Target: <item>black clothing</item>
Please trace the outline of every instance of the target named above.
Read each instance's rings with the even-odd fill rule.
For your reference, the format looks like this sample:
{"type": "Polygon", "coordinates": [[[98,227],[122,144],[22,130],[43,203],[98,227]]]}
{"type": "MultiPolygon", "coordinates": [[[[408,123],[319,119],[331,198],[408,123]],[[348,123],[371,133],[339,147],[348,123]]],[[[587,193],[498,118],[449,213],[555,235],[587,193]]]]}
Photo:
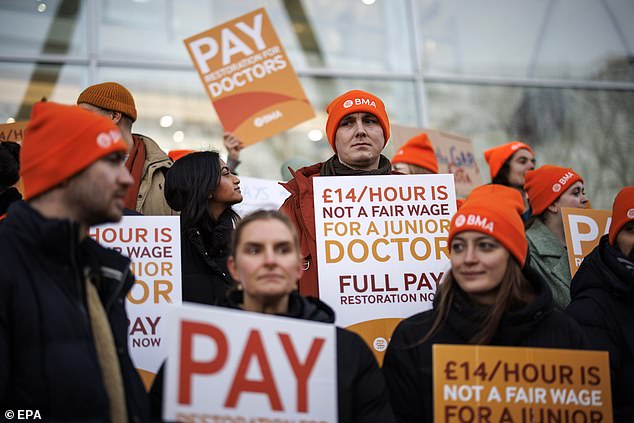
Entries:
{"type": "Polygon", "coordinates": [[[22,199],[20,192],[14,187],[11,187],[0,193],[0,216],[6,213],[8,209],[11,204],[22,199]]]}
{"type": "Polygon", "coordinates": [[[79,241],[79,225],[68,220],[46,219],[27,203],[20,201],[11,206],[5,222],[0,229],[0,366],[0,409],[38,409],[44,421],[109,422],[109,401],[93,338],[85,296],[85,276],[94,281],[111,327],[120,365],[130,422],[146,421],[149,416],[149,405],[142,382],[129,357],[127,341],[127,317],[124,306],[124,299],[134,283],[134,278],[129,270],[129,260],[116,252],[104,248],[89,238],[79,241]]]}
{"type": "Polygon", "coordinates": [[[182,293],[182,300],[192,302],[210,305],[218,305],[224,303],[227,291],[235,285],[229,273],[227,266],[227,260],[229,256],[230,242],[233,226],[232,212],[228,209],[220,217],[218,221],[214,223],[212,229],[205,230],[203,224],[201,227],[181,228],[182,293]]]}
{"type": "MultiPolygon", "coordinates": [[[[433,377],[432,344],[468,344],[470,339],[479,331],[486,312],[485,308],[473,306],[464,292],[456,285],[454,300],[445,323],[432,338],[424,343],[420,342],[430,330],[437,311],[432,310],[417,314],[400,322],[393,334],[384,359],[383,370],[396,418],[398,422],[433,422],[433,377]]],[[[537,275],[527,275],[534,285],[536,298],[522,309],[506,312],[490,344],[496,346],[515,346],[576,349],[586,347],[586,342],[580,327],[569,317],[554,309],[551,293],[545,282],[537,275]]]]}
{"type": "MultiPolygon", "coordinates": [[[[339,423],[389,423],[394,421],[385,383],[373,354],[363,340],[356,334],[345,329],[336,327],[337,357],[338,419],[339,423]]],[[[334,311],[327,305],[318,299],[310,297],[303,297],[294,291],[289,298],[289,311],[283,316],[325,323],[333,323],[335,318],[334,311]]],[[[150,394],[152,405],[152,414],[154,418],[160,417],[162,404],[163,366],[152,387],[150,394]]],[[[242,301],[242,292],[233,290],[227,300],[227,307],[238,308],[242,301]]]]}
{"type": "Polygon", "coordinates": [[[612,395],[615,422],[634,422],[634,402],[631,395],[634,390],[634,278],[633,263],[623,256],[619,250],[609,244],[608,235],[603,235],[599,244],[583,261],[571,282],[571,293],[572,301],[565,312],[579,322],[586,334],[592,349],[607,350],[610,356],[612,395]]]}

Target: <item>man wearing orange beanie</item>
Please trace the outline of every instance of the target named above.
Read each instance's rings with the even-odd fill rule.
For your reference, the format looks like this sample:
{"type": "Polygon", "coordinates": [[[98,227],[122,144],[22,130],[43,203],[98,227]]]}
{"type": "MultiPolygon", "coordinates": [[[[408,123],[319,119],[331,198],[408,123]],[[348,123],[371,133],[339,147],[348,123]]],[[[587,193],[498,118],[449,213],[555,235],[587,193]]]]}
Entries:
{"type": "Polygon", "coordinates": [[[438,174],[438,162],[434,150],[427,134],[421,133],[408,140],[396,153],[392,159],[393,170],[405,174],[438,174]]]}
{"type": "Polygon", "coordinates": [[[149,413],[147,394],[128,354],[127,331],[128,322],[123,302],[134,283],[129,260],[116,252],[102,247],[88,236],[89,226],[120,220],[124,206],[124,197],[133,180],[123,163],[128,148],[116,126],[108,119],[78,108],[51,103],[39,103],[34,106],[20,153],[21,174],[25,199],[12,205],[0,230],[0,379],[0,403],[3,409],[36,409],[43,421],[145,421],[149,413]]]}
{"type": "Polygon", "coordinates": [[[323,176],[391,175],[391,165],[389,160],[381,154],[390,137],[390,127],[388,115],[381,99],[370,93],[359,90],[351,90],[336,98],[327,106],[328,119],[326,125],[327,138],[335,154],[325,162],[317,163],[292,172],[294,177],[289,182],[282,184],[291,194],[279,209],[289,216],[295,225],[300,239],[301,253],[305,261],[305,271],[299,283],[299,290],[301,295],[319,297],[316,257],[316,238],[314,216],[314,206],[312,178],[323,176]]]}
{"type": "Polygon", "coordinates": [[[77,104],[82,108],[109,118],[117,125],[130,151],[126,166],[132,175],[135,182],[129,190],[125,200],[127,208],[145,215],[174,215],[178,214],[168,206],[163,193],[165,182],[165,174],[173,162],[150,137],[139,134],[132,134],[132,126],[137,118],[137,112],[134,100],[128,89],[116,82],[105,82],[87,87],[78,97],[77,104]]]}
{"type": "Polygon", "coordinates": [[[566,249],[562,212],[561,207],[580,208],[585,208],[588,202],[584,192],[583,178],[571,169],[552,165],[545,165],[535,170],[527,172],[525,188],[528,195],[534,217],[527,224],[527,236],[529,243],[529,255],[528,266],[539,273],[548,281],[552,291],[556,306],[562,311],[570,303],[570,284],[571,276],[566,249]]]}
{"type": "Polygon", "coordinates": [[[634,388],[634,186],[629,186],[622,189],[615,198],[612,210],[612,218],[608,235],[603,236],[595,249],[586,256],[571,282],[571,292],[572,300],[566,312],[578,321],[586,332],[592,349],[609,351],[610,358],[612,393],[612,401],[614,413],[614,422],[634,422],[634,404],[631,399],[634,388]]]}

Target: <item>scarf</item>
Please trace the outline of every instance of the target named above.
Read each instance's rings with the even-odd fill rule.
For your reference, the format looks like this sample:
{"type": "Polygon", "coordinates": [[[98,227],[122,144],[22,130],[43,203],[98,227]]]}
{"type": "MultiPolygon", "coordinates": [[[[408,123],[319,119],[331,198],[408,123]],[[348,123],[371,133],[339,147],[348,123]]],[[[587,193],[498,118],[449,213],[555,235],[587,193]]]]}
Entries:
{"type": "Polygon", "coordinates": [[[132,210],[136,210],[137,199],[144,166],[146,157],[146,148],[143,141],[133,136],[133,146],[127,161],[126,166],[134,180],[133,185],[129,187],[125,199],[125,207],[132,210]]]}
{"type": "Polygon", "coordinates": [[[379,168],[366,171],[352,169],[340,162],[337,155],[334,155],[322,165],[320,172],[320,176],[339,176],[362,175],[387,175],[391,174],[391,163],[385,156],[381,155],[378,167],[379,168]]]}

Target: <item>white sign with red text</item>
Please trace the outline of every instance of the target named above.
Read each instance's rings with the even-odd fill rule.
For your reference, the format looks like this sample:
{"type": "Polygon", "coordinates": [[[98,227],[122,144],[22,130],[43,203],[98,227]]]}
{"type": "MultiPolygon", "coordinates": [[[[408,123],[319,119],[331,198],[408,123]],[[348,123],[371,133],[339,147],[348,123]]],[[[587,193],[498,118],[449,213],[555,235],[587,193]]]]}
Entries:
{"type": "Polygon", "coordinates": [[[320,298],[335,310],[338,324],[356,332],[368,343],[380,364],[394,327],[403,318],[430,308],[438,285],[449,265],[447,238],[451,219],[456,210],[456,203],[453,174],[433,175],[347,176],[313,178],[316,236],[320,298]]]}
{"type": "Polygon", "coordinates": [[[193,421],[271,422],[278,421],[313,422],[337,422],[336,339],[334,325],[209,306],[187,305],[173,308],[169,323],[169,339],[174,341],[170,343],[164,385],[163,416],[164,420],[193,421]]]}
{"type": "Polygon", "coordinates": [[[119,223],[95,226],[90,228],[89,235],[104,247],[113,249],[131,259],[131,271],[135,276],[135,283],[127,297],[126,308],[129,320],[128,331],[128,343],[131,357],[147,388],[151,385],[154,378],[167,354],[165,339],[167,327],[165,319],[169,305],[182,303],[180,239],[180,218],[176,216],[124,216],[119,223]]]}

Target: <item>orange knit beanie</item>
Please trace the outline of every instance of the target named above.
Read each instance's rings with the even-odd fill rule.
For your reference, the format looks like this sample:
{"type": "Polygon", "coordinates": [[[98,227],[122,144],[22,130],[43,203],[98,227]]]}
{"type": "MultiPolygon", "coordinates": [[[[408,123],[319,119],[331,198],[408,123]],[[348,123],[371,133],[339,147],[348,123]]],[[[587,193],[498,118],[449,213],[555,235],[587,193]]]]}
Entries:
{"type": "Polygon", "coordinates": [[[524,187],[529,199],[533,215],[537,216],[540,215],[571,186],[578,181],[584,182],[581,176],[571,169],[552,165],[544,165],[539,168],[526,173],[526,181],[524,187]]]}
{"type": "Polygon", "coordinates": [[[504,164],[514,153],[520,149],[525,149],[534,154],[531,148],[526,144],[519,141],[514,141],[487,150],[484,152],[484,156],[489,166],[491,179],[493,180],[497,175],[504,164]]]}
{"type": "Polygon", "coordinates": [[[41,102],[34,105],[29,123],[26,129],[20,153],[21,173],[25,199],[29,199],[49,190],[82,170],[101,158],[114,152],[127,153],[128,149],[118,129],[109,119],[74,106],[70,106],[49,102],[41,102]]]}
{"type": "Polygon", "coordinates": [[[353,90],[345,93],[336,98],[327,106],[326,111],[328,115],[326,126],[326,132],[328,140],[336,155],[337,154],[335,143],[335,136],[339,123],[343,117],[349,114],[360,112],[365,112],[370,113],[377,117],[379,123],[383,130],[386,145],[390,136],[390,128],[389,119],[383,102],[377,97],[367,92],[360,90],[353,90]]]}
{"type": "Polygon", "coordinates": [[[195,150],[181,149],[177,150],[169,150],[168,155],[174,162],[183,157],[191,153],[195,152],[195,150]]]}
{"type": "Polygon", "coordinates": [[[117,111],[129,117],[134,122],[137,118],[137,113],[134,100],[129,90],[117,83],[113,82],[105,82],[99,84],[93,85],[85,89],[79,96],[77,100],[77,104],[86,103],[108,110],[117,111]]]}
{"type": "Polygon", "coordinates": [[[448,242],[450,246],[454,236],[461,232],[468,231],[477,231],[493,237],[501,243],[519,263],[522,267],[526,259],[528,244],[521,216],[524,210],[524,203],[520,193],[515,189],[501,185],[489,184],[474,189],[451,220],[448,242]]]}
{"type": "Polygon", "coordinates": [[[625,224],[627,224],[630,220],[634,220],[634,186],[626,186],[617,195],[613,203],[611,224],[609,230],[609,243],[614,246],[618,234],[625,224]]]}
{"type": "Polygon", "coordinates": [[[400,163],[413,164],[429,170],[436,174],[438,173],[438,162],[431,143],[427,134],[426,133],[422,133],[411,138],[400,148],[391,160],[391,164],[400,163]]]}

